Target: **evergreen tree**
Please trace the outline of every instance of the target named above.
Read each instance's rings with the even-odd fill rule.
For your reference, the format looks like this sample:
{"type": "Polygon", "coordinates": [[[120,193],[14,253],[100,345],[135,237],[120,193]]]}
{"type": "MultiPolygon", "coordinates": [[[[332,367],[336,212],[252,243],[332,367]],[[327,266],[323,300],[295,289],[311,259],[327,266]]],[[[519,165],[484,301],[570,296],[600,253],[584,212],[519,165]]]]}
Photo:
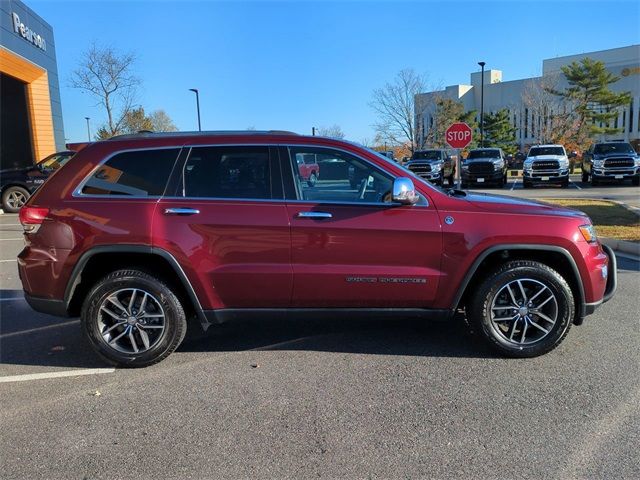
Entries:
{"type": "Polygon", "coordinates": [[[552,90],[552,92],[569,100],[575,105],[574,110],[578,116],[580,129],[584,129],[592,136],[600,134],[611,134],[620,133],[621,129],[610,127],[611,122],[618,116],[618,107],[629,105],[631,98],[630,92],[615,93],[610,90],[609,85],[617,82],[620,78],[607,71],[603,62],[593,60],[587,57],[578,62],[576,61],[561,68],[569,86],[563,91],[552,90]]]}
{"type": "Polygon", "coordinates": [[[508,109],[502,109],[495,113],[488,113],[484,115],[484,146],[501,148],[507,154],[515,154],[518,150],[516,142],[516,129],[511,123],[508,109]]]}

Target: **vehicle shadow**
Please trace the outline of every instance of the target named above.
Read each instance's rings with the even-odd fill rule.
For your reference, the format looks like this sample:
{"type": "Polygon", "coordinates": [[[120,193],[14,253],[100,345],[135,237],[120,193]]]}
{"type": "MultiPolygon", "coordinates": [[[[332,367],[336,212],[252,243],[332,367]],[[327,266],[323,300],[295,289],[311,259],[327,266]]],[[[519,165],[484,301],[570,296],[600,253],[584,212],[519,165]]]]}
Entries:
{"type": "MultiPolygon", "coordinates": [[[[434,321],[412,318],[375,318],[353,319],[343,316],[333,316],[328,314],[326,318],[310,319],[281,315],[269,314],[212,326],[204,334],[196,324],[190,325],[190,331],[178,351],[187,352],[228,352],[252,350],[298,350],[379,355],[403,355],[445,357],[491,357],[495,356],[466,326],[461,318],[445,321],[434,321]]],[[[23,373],[18,366],[82,368],[109,366],[95,354],[81,333],[79,319],[53,317],[33,312],[24,300],[0,302],[0,375],[23,373]]],[[[13,298],[16,294],[2,289],[1,298],[13,298]]]]}

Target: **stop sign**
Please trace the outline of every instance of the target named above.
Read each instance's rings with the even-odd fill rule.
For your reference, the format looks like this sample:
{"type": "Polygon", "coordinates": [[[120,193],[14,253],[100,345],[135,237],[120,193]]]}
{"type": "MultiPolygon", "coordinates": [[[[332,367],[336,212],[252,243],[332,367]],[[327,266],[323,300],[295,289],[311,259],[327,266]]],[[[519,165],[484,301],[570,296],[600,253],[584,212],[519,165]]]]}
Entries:
{"type": "Polygon", "coordinates": [[[448,145],[453,148],[458,149],[462,149],[471,143],[472,139],[472,130],[467,124],[462,122],[452,124],[446,131],[445,134],[445,139],[448,145]]]}

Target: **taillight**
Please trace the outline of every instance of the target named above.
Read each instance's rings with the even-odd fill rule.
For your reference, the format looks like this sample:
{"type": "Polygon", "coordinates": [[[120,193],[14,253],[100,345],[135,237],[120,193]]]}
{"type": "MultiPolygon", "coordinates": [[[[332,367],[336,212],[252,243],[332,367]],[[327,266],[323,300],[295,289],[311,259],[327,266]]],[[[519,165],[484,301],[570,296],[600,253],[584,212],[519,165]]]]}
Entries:
{"type": "Polygon", "coordinates": [[[24,206],[19,211],[19,220],[23,227],[25,233],[34,233],[37,231],[49,212],[49,208],[40,207],[24,206]]]}

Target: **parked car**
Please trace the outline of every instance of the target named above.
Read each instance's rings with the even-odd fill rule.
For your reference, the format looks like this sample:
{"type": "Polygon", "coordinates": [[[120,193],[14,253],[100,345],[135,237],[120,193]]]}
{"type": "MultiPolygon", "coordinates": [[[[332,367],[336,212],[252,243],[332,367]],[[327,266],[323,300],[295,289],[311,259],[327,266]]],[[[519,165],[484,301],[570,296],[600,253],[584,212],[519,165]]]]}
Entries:
{"type": "Polygon", "coordinates": [[[444,179],[448,181],[449,186],[454,186],[454,181],[456,164],[455,160],[449,152],[443,149],[427,149],[425,150],[419,150],[414,152],[409,162],[405,166],[415,174],[435,184],[444,185],[444,179]]]}
{"type": "Polygon", "coordinates": [[[569,184],[569,170],[570,168],[569,159],[563,145],[538,145],[531,147],[524,162],[523,169],[523,188],[530,188],[535,185],[558,184],[565,189],[569,184]]]}
{"type": "Polygon", "coordinates": [[[640,155],[638,155],[629,143],[617,141],[618,142],[604,142],[596,143],[590,147],[588,151],[583,154],[582,173],[582,182],[588,182],[591,178],[591,185],[597,185],[602,182],[621,181],[630,179],[632,184],[636,186],[640,186],[640,155]]]}
{"type": "Polygon", "coordinates": [[[204,327],[266,311],[295,311],[295,316],[374,314],[452,318],[463,309],[475,330],[496,350],[508,356],[531,357],[549,352],[562,342],[572,324],[578,324],[615,293],[616,263],[612,250],[600,244],[589,217],[578,211],[522,199],[451,190],[443,191],[377,153],[348,142],[279,132],[205,133],[127,135],[95,143],[73,157],[33,195],[19,212],[26,245],[17,258],[26,301],[37,311],[60,316],[80,316],[83,333],[100,356],[120,366],[139,367],[159,362],[179,346],[192,319],[204,327]],[[328,189],[312,188],[298,176],[298,154],[333,157],[354,168],[364,180],[356,191],[349,186],[347,167],[328,189]]]}
{"type": "Polygon", "coordinates": [[[492,184],[502,188],[507,182],[507,167],[503,151],[498,148],[479,148],[470,150],[468,155],[461,165],[461,182],[463,188],[468,188],[468,186],[473,184],[477,185],[481,184],[483,185],[492,184]]]}
{"type": "Polygon", "coordinates": [[[315,155],[311,154],[299,154],[295,156],[298,168],[298,173],[301,179],[306,182],[311,187],[315,186],[319,178],[320,173],[320,169],[315,155]]]}
{"type": "Polygon", "coordinates": [[[50,174],[64,164],[64,163],[76,153],[72,151],[63,151],[48,156],[37,163],[37,164],[22,168],[14,169],[5,169],[0,171],[0,190],[2,209],[8,213],[17,213],[26,202],[34,191],[43,184],[50,174]]]}

